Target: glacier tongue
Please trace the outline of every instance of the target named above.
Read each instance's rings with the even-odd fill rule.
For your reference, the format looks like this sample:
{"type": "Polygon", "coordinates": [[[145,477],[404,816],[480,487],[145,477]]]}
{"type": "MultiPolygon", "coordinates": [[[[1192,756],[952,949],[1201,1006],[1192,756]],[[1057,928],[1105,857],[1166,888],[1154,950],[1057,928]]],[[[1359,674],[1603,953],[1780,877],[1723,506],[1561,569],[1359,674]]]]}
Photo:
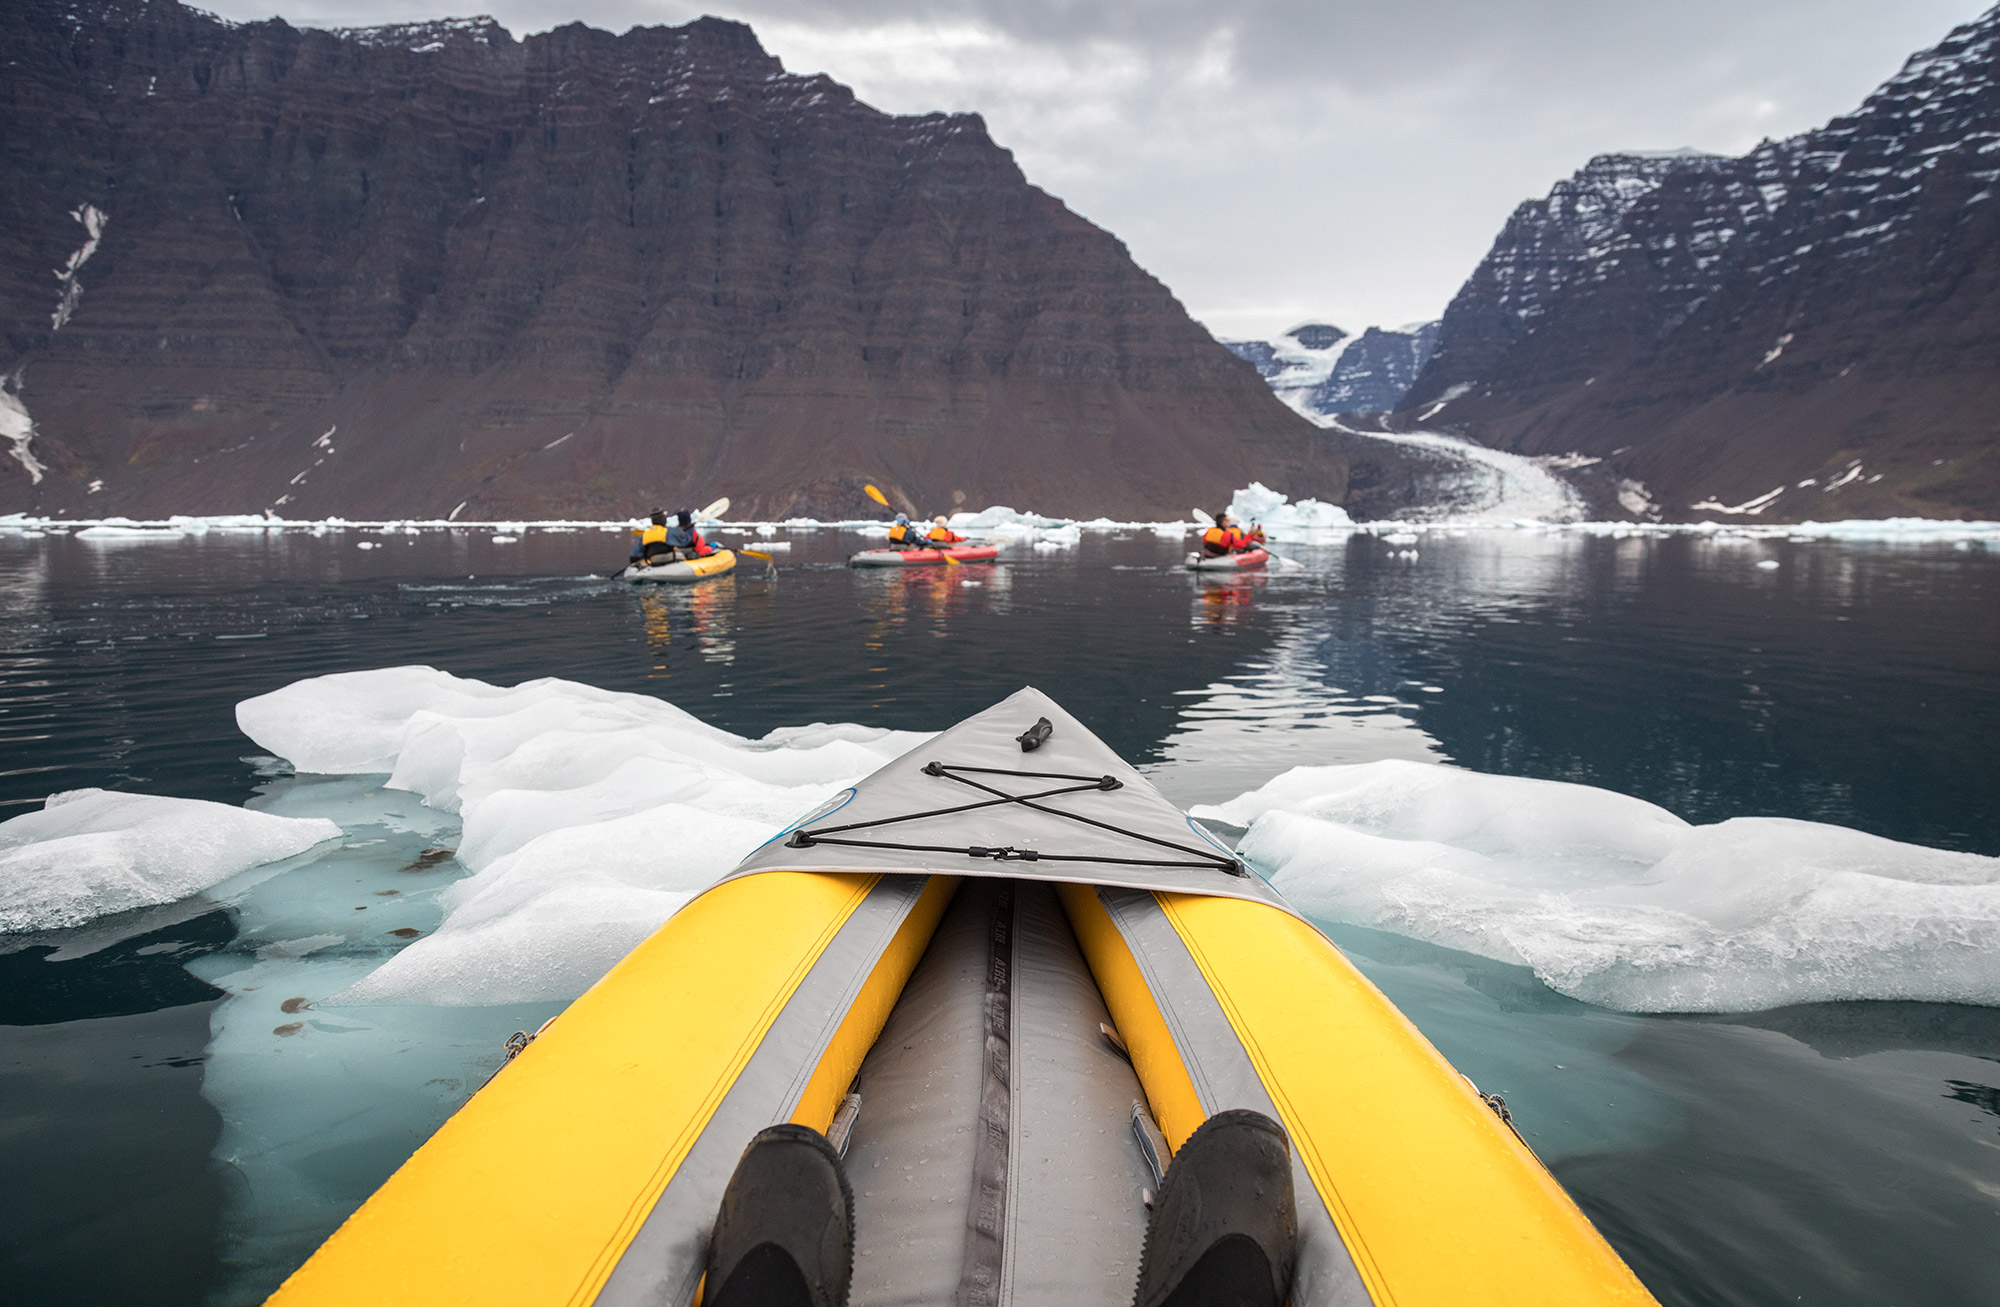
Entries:
{"type": "Polygon", "coordinates": [[[1532,969],[1551,988],[1587,1002],[1628,1011],[1751,1011],[1807,1002],[1886,999],[2000,1005],[2000,859],[1914,846],[1827,824],[1778,818],[1739,818],[1697,828],[1648,803],[1588,786],[1484,775],[1432,764],[1384,761],[1352,766],[1296,768],[1236,800],[1193,812],[1249,827],[1239,849],[1303,909],[1326,918],[1387,930],[1532,969]]]}
{"type": "Polygon", "coordinates": [[[342,833],[334,822],[320,818],[284,818],[205,801],[85,789],[50,795],[43,810],[0,822],[0,933],[72,927],[106,914],[169,903],[207,889],[252,868],[298,855],[342,833]]]}

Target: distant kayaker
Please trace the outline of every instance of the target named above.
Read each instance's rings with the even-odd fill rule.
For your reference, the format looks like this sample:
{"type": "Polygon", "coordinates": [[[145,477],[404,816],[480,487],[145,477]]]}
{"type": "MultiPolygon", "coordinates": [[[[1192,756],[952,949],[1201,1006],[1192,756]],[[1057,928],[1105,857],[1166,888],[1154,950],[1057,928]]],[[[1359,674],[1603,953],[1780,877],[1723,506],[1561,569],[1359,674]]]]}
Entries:
{"type": "Polygon", "coordinates": [[[1216,557],[1242,552],[1255,547],[1251,539],[1229,513],[1225,512],[1216,517],[1215,524],[1202,534],[1202,551],[1205,556],[1216,557]]]}
{"type": "Polygon", "coordinates": [[[692,511],[682,508],[676,513],[674,522],[670,526],[665,512],[657,510],[651,515],[651,524],[641,532],[639,542],[632,552],[631,561],[649,564],[662,559],[670,561],[680,558],[705,557],[715,552],[714,547],[704,540],[694,523],[692,511]]]}
{"type": "Polygon", "coordinates": [[[715,552],[714,547],[706,542],[695,525],[692,510],[683,508],[677,511],[675,524],[668,528],[666,539],[668,545],[686,558],[704,557],[715,552]]]}
{"type": "Polygon", "coordinates": [[[932,544],[954,544],[963,543],[969,538],[950,530],[946,516],[939,515],[934,518],[927,539],[932,544]]]}
{"type": "Polygon", "coordinates": [[[650,524],[639,532],[639,538],[632,550],[629,561],[633,563],[650,563],[653,557],[671,552],[671,546],[667,543],[668,533],[667,516],[664,510],[656,509],[650,514],[650,524]]]}
{"type": "Polygon", "coordinates": [[[908,548],[922,548],[926,543],[921,529],[913,524],[906,513],[898,513],[889,531],[889,540],[892,545],[908,548]]]}

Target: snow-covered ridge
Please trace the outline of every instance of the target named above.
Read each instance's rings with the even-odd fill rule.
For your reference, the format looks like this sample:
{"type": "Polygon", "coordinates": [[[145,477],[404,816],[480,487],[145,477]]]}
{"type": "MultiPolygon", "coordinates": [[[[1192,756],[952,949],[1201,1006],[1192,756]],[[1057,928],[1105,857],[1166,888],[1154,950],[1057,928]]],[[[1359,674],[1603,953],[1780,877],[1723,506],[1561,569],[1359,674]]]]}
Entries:
{"type": "Polygon", "coordinates": [[[1305,323],[1273,339],[1224,341],[1225,347],[1254,364],[1280,398],[1309,419],[1344,412],[1388,412],[1402,399],[1428,359],[1439,327],[1436,321],[1411,324],[1394,330],[1370,327],[1357,336],[1324,322],[1305,323]]]}
{"type": "Polygon", "coordinates": [[[414,53],[433,53],[443,49],[445,43],[454,36],[465,35],[482,44],[511,40],[508,31],[490,16],[475,16],[361,27],[327,29],[330,35],[370,48],[402,48],[414,53]]]}

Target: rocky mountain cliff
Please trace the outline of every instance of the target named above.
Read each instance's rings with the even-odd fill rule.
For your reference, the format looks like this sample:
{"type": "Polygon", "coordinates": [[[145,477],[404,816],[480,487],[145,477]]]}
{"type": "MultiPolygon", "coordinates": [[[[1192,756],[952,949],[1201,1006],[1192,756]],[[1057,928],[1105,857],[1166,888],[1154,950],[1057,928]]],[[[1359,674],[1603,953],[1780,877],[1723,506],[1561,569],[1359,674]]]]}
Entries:
{"type": "Polygon", "coordinates": [[[168,0],[19,0],[0,43],[0,453],[0,511],[123,513],[276,511],[285,516],[607,516],[728,493],[744,515],[839,514],[868,509],[858,487],[873,480],[924,512],[1000,501],[1056,513],[1172,517],[1255,479],[1328,500],[1345,496],[1348,466],[1336,443],[1275,400],[1253,369],[1216,343],[1114,238],[1029,184],[975,115],[886,116],[825,77],[787,73],[744,26],[716,19],[613,35],[576,24],[519,41],[486,18],[338,32],[226,23],[168,0]]]}
{"type": "Polygon", "coordinates": [[[1389,412],[1396,407],[1424,367],[1437,337],[1437,321],[1391,330],[1370,326],[1358,337],[1330,324],[1308,323],[1269,341],[1225,341],[1227,348],[1253,364],[1280,397],[1306,417],[1389,412]]]}
{"type": "Polygon", "coordinates": [[[1521,206],[1445,313],[1430,363],[1398,407],[1398,424],[1457,428],[1501,449],[1602,461],[1607,484],[1641,484],[1656,512],[1669,516],[1791,520],[1905,514],[2000,517],[2000,97],[2000,7],[1913,58],[1853,114],[1738,157],[1604,155],[1541,200],[1521,206]]]}

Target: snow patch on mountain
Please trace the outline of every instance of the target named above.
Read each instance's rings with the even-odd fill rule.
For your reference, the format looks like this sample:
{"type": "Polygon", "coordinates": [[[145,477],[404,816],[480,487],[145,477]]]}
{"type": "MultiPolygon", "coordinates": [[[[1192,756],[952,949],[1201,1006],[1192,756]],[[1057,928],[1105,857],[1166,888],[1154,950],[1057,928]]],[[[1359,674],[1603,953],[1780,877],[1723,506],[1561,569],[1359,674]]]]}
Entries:
{"type": "Polygon", "coordinates": [[[85,203],[69,215],[85,227],[86,241],[71,254],[64,267],[55,274],[62,289],[57,308],[52,314],[52,330],[60,330],[70,321],[80,301],[83,288],[76,275],[99,247],[104,229],[108,222],[108,215],[93,205],[85,203]]]}

